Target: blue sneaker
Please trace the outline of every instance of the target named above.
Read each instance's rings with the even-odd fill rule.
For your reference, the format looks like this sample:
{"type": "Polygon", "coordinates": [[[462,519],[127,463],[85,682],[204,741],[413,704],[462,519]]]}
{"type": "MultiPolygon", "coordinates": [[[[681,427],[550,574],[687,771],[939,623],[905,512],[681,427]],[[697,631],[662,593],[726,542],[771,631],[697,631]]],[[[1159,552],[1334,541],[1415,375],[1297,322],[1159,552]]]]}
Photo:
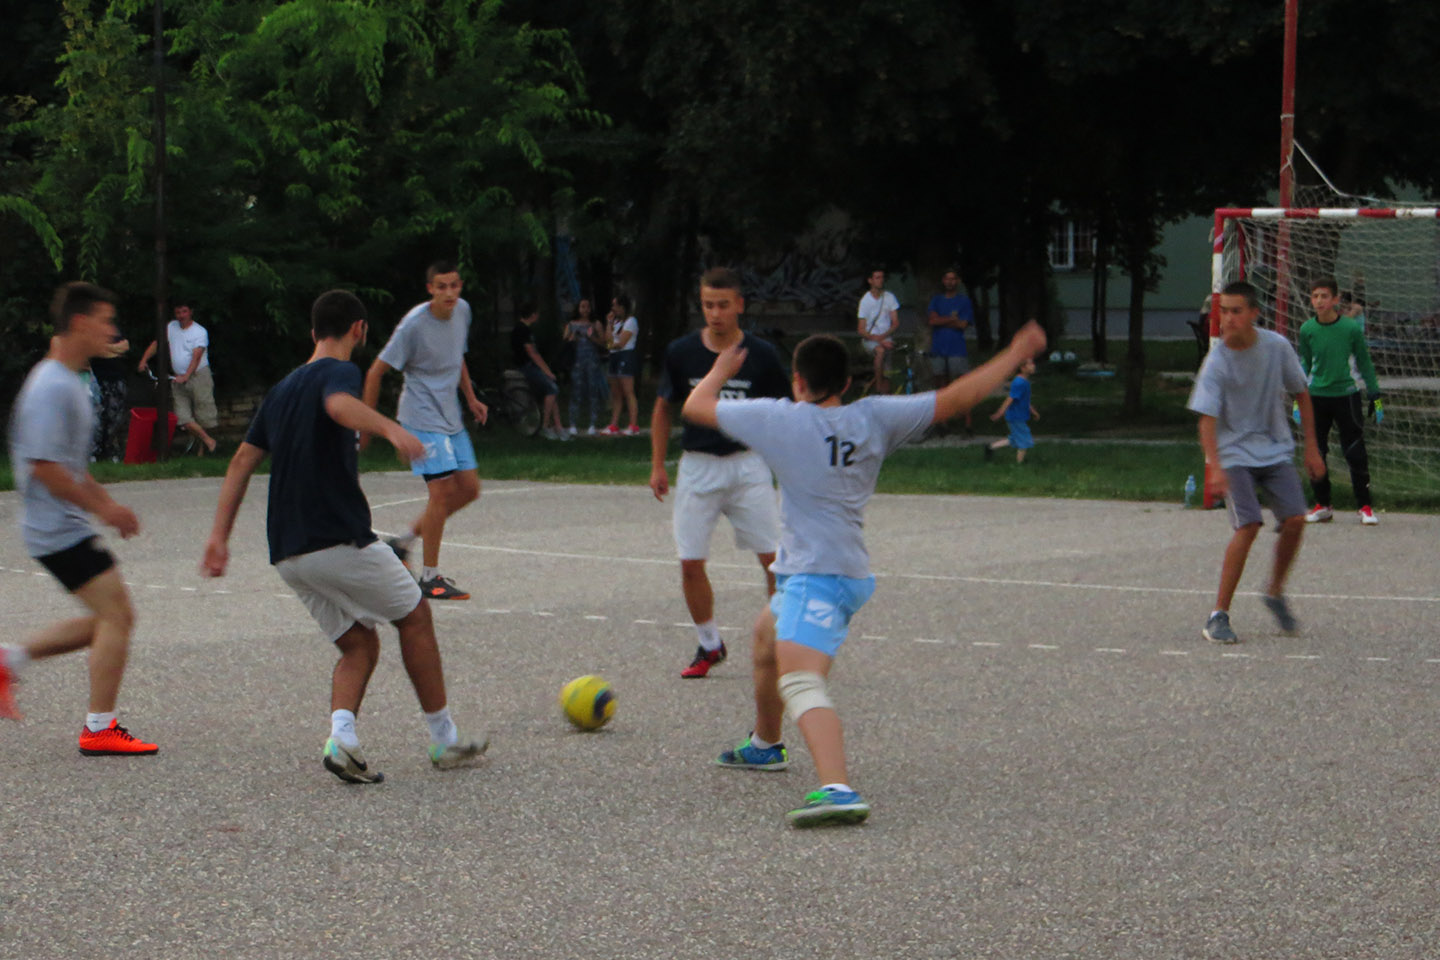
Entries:
{"type": "Polygon", "coordinates": [[[788,768],[788,754],[782,742],[765,749],[755,747],[752,743],[750,735],[734,749],[722,752],[716,760],[717,764],[728,768],[770,771],[780,771],[788,768]]]}
{"type": "Polygon", "coordinates": [[[798,828],[835,824],[858,824],[868,817],[870,809],[857,792],[835,789],[823,789],[808,793],[803,806],[788,813],[787,818],[792,825],[798,828]]]}

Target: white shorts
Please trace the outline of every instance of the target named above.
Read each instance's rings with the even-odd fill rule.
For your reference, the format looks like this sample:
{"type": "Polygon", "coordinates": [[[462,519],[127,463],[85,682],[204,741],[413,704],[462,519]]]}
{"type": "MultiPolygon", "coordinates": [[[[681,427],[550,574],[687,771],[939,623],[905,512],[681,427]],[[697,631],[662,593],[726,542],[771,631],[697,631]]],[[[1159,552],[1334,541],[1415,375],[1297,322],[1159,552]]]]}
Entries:
{"type": "Polygon", "coordinates": [[[362,548],[344,544],[288,558],[275,565],[277,572],[297,594],[329,640],[335,642],[356,623],[372,628],[382,622],[395,622],[409,615],[419,604],[421,595],[418,585],[408,570],[388,545],[377,540],[362,548]]]}
{"type": "Polygon", "coordinates": [[[778,500],[770,470],[759,455],[751,451],[722,456],[690,451],[683,453],[678,467],[672,526],[680,560],[702,560],[708,557],[710,539],[719,517],[724,514],[732,523],[737,548],[761,554],[775,553],[779,536],[778,500]]]}

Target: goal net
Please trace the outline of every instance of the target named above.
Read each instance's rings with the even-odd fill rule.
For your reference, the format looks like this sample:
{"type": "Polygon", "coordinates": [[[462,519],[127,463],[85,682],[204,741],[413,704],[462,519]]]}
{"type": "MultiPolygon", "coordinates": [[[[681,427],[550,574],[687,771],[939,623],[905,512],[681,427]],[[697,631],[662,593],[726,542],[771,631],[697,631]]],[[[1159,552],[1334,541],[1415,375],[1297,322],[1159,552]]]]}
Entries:
{"type": "MultiPolygon", "coordinates": [[[[1300,325],[1312,315],[1309,298],[1311,280],[1332,277],[1339,284],[1342,310],[1361,321],[1384,398],[1382,423],[1366,422],[1366,442],[1377,503],[1385,505],[1387,494],[1409,494],[1409,499],[1440,494],[1440,207],[1385,208],[1223,209],[1216,211],[1212,266],[1213,291],[1242,278],[1256,287],[1261,299],[1262,324],[1295,340],[1300,325]]],[[[1348,484],[1348,471],[1332,430],[1327,461],[1336,484],[1348,484]]],[[[1211,337],[1216,335],[1219,311],[1218,296],[1211,297],[1211,337]]]]}

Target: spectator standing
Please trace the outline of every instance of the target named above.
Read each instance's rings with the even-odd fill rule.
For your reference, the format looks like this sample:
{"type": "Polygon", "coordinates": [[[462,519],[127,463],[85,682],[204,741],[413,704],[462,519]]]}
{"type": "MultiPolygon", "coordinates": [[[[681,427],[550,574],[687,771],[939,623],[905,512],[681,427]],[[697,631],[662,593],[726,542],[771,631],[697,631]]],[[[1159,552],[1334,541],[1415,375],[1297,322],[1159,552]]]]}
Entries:
{"type": "MultiPolygon", "coordinates": [[[[941,292],[931,297],[927,312],[931,336],[929,356],[935,389],[940,389],[970,370],[965,332],[974,323],[974,310],[970,298],[960,290],[960,280],[957,270],[951,269],[942,274],[941,292]]],[[[967,407],[964,417],[966,431],[971,433],[971,412],[967,407]]]]}
{"type": "Polygon", "coordinates": [[[567,324],[564,333],[565,340],[574,344],[575,351],[572,371],[569,410],[571,422],[568,432],[571,437],[577,435],[581,398],[588,404],[590,424],[586,435],[595,436],[599,414],[603,412],[607,390],[605,369],[601,354],[608,333],[593,315],[591,302],[587,297],[578,302],[574,318],[567,324]]]}
{"type": "Polygon", "coordinates": [[[639,321],[631,312],[631,304],[628,297],[622,294],[614,298],[607,319],[609,334],[607,345],[610,352],[609,363],[609,376],[612,411],[610,423],[602,433],[609,436],[625,435],[638,436],[638,406],[635,391],[635,379],[639,373],[640,357],[638,349],[639,321]],[[623,432],[617,427],[623,407],[628,414],[629,426],[623,432]]]}
{"type": "Polygon", "coordinates": [[[560,420],[558,409],[558,386],[555,376],[535,344],[533,326],[539,317],[538,309],[532,304],[526,303],[519,307],[516,324],[512,329],[510,340],[512,361],[524,377],[532,393],[542,402],[542,428],[546,438],[559,440],[568,439],[560,420]]]}
{"type": "MultiPolygon", "coordinates": [[[[213,379],[210,366],[208,330],[194,320],[192,303],[182,300],[175,304],[174,317],[167,326],[167,337],[171,366],[173,408],[177,426],[187,431],[201,444],[205,452],[213,452],[218,444],[209,433],[219,423],[214,397],[213,379]]],[[[152,341],[144,353],[138,367],[142,373],[147,371],[149,362],[156,352],[157,343],[152,341]]]]}

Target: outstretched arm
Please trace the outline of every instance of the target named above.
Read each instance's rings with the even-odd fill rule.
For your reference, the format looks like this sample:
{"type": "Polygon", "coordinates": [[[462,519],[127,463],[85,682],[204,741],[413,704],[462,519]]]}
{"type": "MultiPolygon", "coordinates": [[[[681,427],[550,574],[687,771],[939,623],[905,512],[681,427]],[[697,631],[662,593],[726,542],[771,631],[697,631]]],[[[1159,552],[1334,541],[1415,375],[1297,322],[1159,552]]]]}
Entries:
{"type": "Polygon", "coordinates": [[[421,457],[424,452],[424,445],[398,423],[380,414],[362,401],[350,394],[342,392],[328,394],[324,401],[324,407],[328,416],[341,426],[367,434],[380,435],[390,442],[402,459],[409,461],[421,457]]]}
{"type": "Polygon", "coordinates": [[[1007,347],[984,365],[953,381],[936,393],[935,423],[947,420],[971,409],[1015,373],[1024,362],[1042,351],[1047,343],[1043,328],[1034,321],[1030,321],[1016,333],[1007,347]]]}
{"type": "Polygon", "coordinates": [[[652,468],[649,485],[655,498],[662,501],[665,495],[669,492],[668,477],[665,466],[665,459],[668,449],[671,426],[670,400],[658,395],[652,413],[651,424],[652,468]]]}
{"type": "Polygon", "coordinates": [[[210,536],[206,544],[200,567],[201,576],[219,577],[225,574],[228,563],[228,541],[237,515],[246,493],[251,476],[266,456],[266,450],[243,441],[232,458],[223,481],[210,536]]]}
{"type": "Polygon", "coordinates": [[[682,409],[682,416],[688,422],[713,429],[719,428],[716,412],[720,392],[728,380],[737,375],[747,354],[746,350],[738,344],[732,344],[719,354],[712,368],[701,381],[693,388],[682,409]]]}

